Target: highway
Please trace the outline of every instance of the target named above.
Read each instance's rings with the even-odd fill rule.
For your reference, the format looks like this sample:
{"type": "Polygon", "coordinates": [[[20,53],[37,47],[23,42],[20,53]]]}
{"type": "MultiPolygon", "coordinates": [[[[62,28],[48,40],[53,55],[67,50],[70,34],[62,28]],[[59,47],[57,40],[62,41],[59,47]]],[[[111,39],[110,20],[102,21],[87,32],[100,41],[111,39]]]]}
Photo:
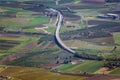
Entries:
{"type": "Polygon", "coordinates": [[[50,10],[57,13],[57,20],[56,29],[54,35],[54,39],[56,44],[62,49],[70,53],[75,54],[75,51],[66,46],[63,42],[60,37],[60,33],[59,35],[60,31],[60,29],[62,25],[63,19],[63,15],[61,14],[62,13],[57,10],[52,8],[50,8],[50,10]]]}

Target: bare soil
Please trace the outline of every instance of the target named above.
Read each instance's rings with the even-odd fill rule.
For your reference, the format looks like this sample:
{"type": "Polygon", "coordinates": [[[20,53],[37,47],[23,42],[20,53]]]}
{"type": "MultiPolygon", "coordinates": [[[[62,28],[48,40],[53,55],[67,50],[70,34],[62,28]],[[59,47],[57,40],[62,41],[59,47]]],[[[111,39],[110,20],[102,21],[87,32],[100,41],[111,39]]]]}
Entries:
{"type": "Polygon", "coordinates": [[[29,21],[31,19],[23,18],[10,18],[11,21],[21,23],[25,23],[29,21]]]}
{"type": "Polygon", "coordinates": [[[6,10],[0,9],[0,12],[4,12],[8,10],[6,10]]]}
{"type": "Polygon", "coordinates": [[[110,68],[104,67],[95,72],[95,74],[107,74],[111,71],[108,69],[110,68]]]}

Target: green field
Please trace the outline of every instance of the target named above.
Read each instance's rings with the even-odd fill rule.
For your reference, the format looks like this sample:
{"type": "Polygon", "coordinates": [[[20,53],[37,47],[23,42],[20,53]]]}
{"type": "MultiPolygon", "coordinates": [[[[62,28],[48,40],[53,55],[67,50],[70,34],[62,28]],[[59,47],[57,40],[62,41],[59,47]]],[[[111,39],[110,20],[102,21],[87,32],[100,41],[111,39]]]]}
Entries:
{"type": "Polygon", "coordinates": [[[115,41],[116,44],[120,44],[120,32],[116,32],[118,33],[113,33],[115,41]]]}
{"type": "Polygon", "coordinates": [[[17,59],[6,63],[6,64],[10,65],[19,66],[23,66],[26,67],[24,66],[29,67],[38,67],[42,65],[43,64],[54,64],[56,61],[56,59],[54,58],[57,53],[59,50],[57,49],[46,49],[42,50],[35,50],[31,51],[33,50],[26,52],[30,55],[29,56],[17,59]]]}
{"type": "Polygon", "coordinates": [[[102,61],[87,61],[73,65],[72,64],[68,64],[62,65],[56,68],[59,70],[60,70],[72,72],[82,72],[93,73],[98,70],[102,67],[103,67],[104,62],[102,61]]]}

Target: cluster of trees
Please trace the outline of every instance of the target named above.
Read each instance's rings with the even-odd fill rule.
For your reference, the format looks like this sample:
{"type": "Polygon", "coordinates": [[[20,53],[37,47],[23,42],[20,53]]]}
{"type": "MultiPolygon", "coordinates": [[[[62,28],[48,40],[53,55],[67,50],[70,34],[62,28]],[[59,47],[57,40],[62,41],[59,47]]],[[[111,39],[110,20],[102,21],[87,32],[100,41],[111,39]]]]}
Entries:
{"type": "Polygon", "coordinates": [[[81,58],[92,60],[101,60],[105,59],[101,56],[93,55],[94,54],[89,54],[82,52],[84,53],[79,54],[81,53],[76,53],[75,56],[81,58]]]}
{"type": "Polygon", "coordinates": [[[0,26],[0,31],[3,31],[4,27],[0,26]]]}
{"type": "Polygon", "coordinates": [[[110,69],[120,68],[120,61],[109,61],[106,65],[105,63],[105,67],[108,67],[110,69]]]}
{"type": "Polygon", "coordinates": [[[4,30],[3,32],[11,34],[15,34],[28,35],[48,35],[44,33],[31,32],[27,32],[15,31],[8,31],[4,30]]]}
{"type": "Polygon", "coordinates": [[[108,69],[120,68],[120,58],[114,58],[112,59],[107,59],[106,58],[107,62],[104,66],[110,68],[108,69]]]}
{"type": "Polygon", "coordinates": [[[67,57],[63,57],[57,56],[55,57],[56,61],[56,64],[67,64],[72,61],[72,56],[67,57]]]}
{"type": "Polygon", "coordinates": [[[71,62],[71,60],[67,61],[69,60],[63,60],[62,62],[58,60],[57,59],[56,64],[69,64],[67,63],[71,62]]]}

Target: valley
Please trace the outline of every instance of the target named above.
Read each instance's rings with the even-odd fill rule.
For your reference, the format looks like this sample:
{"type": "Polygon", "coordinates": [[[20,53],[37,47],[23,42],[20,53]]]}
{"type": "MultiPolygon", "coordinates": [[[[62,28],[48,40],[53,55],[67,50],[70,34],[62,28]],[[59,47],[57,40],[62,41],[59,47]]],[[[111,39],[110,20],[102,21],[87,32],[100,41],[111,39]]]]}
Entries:
{"type": "Polygon", "coordinates": [[[0,77],[7,78],[6,80],[29,80],[27,79],[36,80],[66,80],[66,79],[73,80],[100,80],[96,78],[100,75],[100,79],[104,80],[105,79],[111,80],[112,79],[116,79],[116,80],[120,78],[119,73],[120,75],[120,16],[120,11],[119,6],[120,8],[120,3],[106,2],[103,0],[62,0],[55,2],[58,0],[39,0],[35,1],[31,0],[20,0],[22,1],[17,0],[11,1],[6,0],[4,1],[0,1],[0,66],[0,77]],[[61,42],[68,48],[74,52],[72,55],[67,49],[64,49],[64,46],[60,47],[62,43],[56,44],[56,39],[58,35],[61,36],[57,39],[61,39],[61,42]],[[56,36],[54,31],[57,31],[58,25],[60,29],[59,32],[56,36]],[[50,10],[50,8],[57,10],[57,12],[50,10]],[[60,15],[64,18],[60,20],[60,15]],[[82,76],[76,76],[77,75],[82,74],[82,76]],[[87,76],[90,74],[93,76],[87,76]],[[58,15],[59,11],[61,13],[58,15]],[[75,73],[75,77],[74,75],[73,75],[75,73]]]}

